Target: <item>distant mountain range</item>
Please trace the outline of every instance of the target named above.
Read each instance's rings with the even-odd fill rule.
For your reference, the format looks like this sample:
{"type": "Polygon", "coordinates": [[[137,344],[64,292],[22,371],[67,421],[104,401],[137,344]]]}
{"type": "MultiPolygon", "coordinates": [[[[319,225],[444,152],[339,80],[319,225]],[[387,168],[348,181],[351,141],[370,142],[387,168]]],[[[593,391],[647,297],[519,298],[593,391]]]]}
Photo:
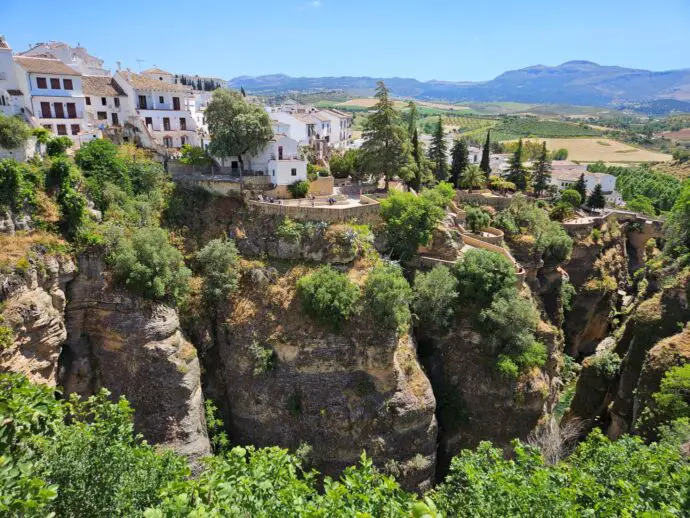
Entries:
{"type": "Polygon", "coordinates": [[[487,102],[508,101],[530,103],[566,104],[605,106],[620,103],[640,103],[663,99],[681,101],[680,106],[690,103],[690,69],[657,72],[613,66],[604,66],[588,61],[570,61],[554,67],[539,65],[506,72],[492,80],[483,82],[457,82],[433,80],[424,82],[409,78],[331,77],[296,78],[280,74],[254,77],[242,76],[229,81],[228,86],[232,88],[244,87],[247,91],[266,94],[294,91],[340,90],[357,95],[371,95],[378,80],[383,79],[395,96],[437,100],[487,102]]]}

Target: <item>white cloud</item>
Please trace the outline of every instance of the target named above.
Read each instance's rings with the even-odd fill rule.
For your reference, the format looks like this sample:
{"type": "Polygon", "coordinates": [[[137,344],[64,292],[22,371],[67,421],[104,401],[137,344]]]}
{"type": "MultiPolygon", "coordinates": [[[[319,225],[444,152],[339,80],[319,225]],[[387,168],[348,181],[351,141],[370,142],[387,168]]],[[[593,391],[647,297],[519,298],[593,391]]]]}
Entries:
{"type": "Polygon", "coordinates": [[[311,3],[312,7],[317,8],[318,8],[322,5],[322,1],[320,0],[313,0],[311,3]]]}

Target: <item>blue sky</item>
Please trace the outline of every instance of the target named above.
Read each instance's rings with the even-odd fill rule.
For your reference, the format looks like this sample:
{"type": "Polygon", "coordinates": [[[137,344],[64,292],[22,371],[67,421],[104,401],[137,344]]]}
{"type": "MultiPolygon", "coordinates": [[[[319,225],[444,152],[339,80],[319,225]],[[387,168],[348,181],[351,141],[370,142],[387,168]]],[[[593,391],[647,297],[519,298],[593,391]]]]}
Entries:
{"type": "Polygon", "coordinates": [[[577,58],[601,63],[660,70],[690,67],[690,0],[471,0],[194,0],[121,0],[114,2],[35,0],[0,0],[0,33],[5,35],[15,50],[23,50],[36,41],[59,40],[84,45],[113,69],[117,60],[137,71],[139,58],[144,68],[156,65],[172,72],[220,76],[227,79],[235,76],[280,73],[296,76],[354,75],[413,77],[423,80],[488,80],[507,70],[537,64],[554,65],[577,58]]]}

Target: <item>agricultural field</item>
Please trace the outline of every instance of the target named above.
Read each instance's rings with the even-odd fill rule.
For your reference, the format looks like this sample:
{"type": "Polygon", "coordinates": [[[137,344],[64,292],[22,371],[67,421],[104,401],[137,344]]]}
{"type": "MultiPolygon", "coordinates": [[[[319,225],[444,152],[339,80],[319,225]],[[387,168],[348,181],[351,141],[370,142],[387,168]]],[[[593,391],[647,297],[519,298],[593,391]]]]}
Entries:
{"type": "Polygon", "coordinates": [[[568,159],[580,162],[591,162],[602,161],[608,163],[667,162],[673,161],[671,155],[637,148],[614,140],[603,138],[546,138],[539,141],[546,141],[549,150],[564,148],[569,152],[568,159]]]}
{"type": "MultiPolygon", "coordinates": [[[[428,108],[432,110],[437,110],[442,112],[453,111],[465,111],[470,109],[466,106],[457,105],[437,102],[417,101],[419,100],[413,101],[417,104],[418,108],[428,108]]],[[[337,104],[336,107],[354,107],[372,108],[378,100],[374,98],[356,98],[337,104]]],[[[394,104],[396,108],[401,109],[406,107],[409,101],[395,100],[394,104]]]]}
{"type": "Polygon", "coordinates": [[[690,142],[690,128],[686,128],[676,131],[666,132],[662,133],[663,136],[671,140],[686,142],[690,142]]]}
{"type": "MultiPolygon", "coordinates": [[[[586,125],[553,120],[544,120],[533,117],[521,118],[512,117],[497,121],[492,128],[492,140],[497,141],[504,141],[515,140],[522,138],[545,137],[545,138],[578,137],[599,136],[601,132],[586,125]]],[[[468,131],[467,135],[476,138],[480,137],[486,130],[489,124],[477,131],[468,131]]]]}

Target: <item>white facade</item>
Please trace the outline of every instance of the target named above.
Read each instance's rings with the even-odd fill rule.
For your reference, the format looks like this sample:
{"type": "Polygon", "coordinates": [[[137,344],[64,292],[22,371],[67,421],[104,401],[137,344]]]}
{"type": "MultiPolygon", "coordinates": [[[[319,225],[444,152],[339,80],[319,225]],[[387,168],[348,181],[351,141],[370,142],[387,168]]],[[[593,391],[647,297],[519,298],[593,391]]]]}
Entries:
{"type": "Polygon", "coordinates": [[[335,110],[329,110],[322,110],[317,113],[326,117],[331,121],[329,137],[329,143],[335,147],[340,148],[345,147],[351,143],[352,139],[352,115],[335,110]]]}
{"type": "Polygon", "coordinates": [[[21,56],[15,56],[16,71],[19,90],[25,93],[25,116],[33,126],[42,126],[58,136],[67,136],[72,139],[76,147],[101,136],[100,132],[88,127],[85,106],[85,97],[83,93],[82,76],[56,59],[21,56]]]}
{"type": "Polygon", "coordinates": [[[174,84],[175,82],[173,74],[170,73],[158,68],[151,68],[153,69],[148,69],[141,72],[141,75],[148,78],[164,82],[170,84],[174,84]]]}
{"type": "Polygon", "coordinates": [[[617,205],[623,203],[621,195],[615,190],[616,182],[616,177],[612,175],[603,173],[594,173],[586,171],[584,166],[580,166],[571,168],[563,167],[552,169],[550,184],[554,186],[560,191],[573,188],[578,181],[580,176],[584,174],[585,185],[588,196],[598,184],[601,185],[605,198],[608,203],[617,205]]]}
{"type": "Polygon", "coordinates": [[[85,108],[87,116],[87,125],[89,129],[99,129],[103,130],[117,128],[121,128],[133,114],[133,108],[131,102],[120,85],[110,76],[82,76],[82,81],[85,98],[85,108]]]}
{"type": "Polygon", "coordinates": [[[45,56],[53,56],[65,64],[81,74],[88,75],[101,76],[109,74],[108,70],[103,68],[103,61],[89,54],[85,48],[80,46],[74,47],[62,42],[51,41],[51,42],[37,44],[27,51],[21,53],[21,55],[38,57],[45,56]]]}
{"type": "Polygon", "coordinates": [[[307,145],[309,141],[308,129],[307,125],[304,121],[297,118],[292,114],[279,111],[271,111],[269,114],[272,119],[280,123],[289,127],[289,132],[287,135],[298,142],[298,145],[307,145]]]}
{"type": "Polygon", "coordinates": [[[0,113],[7,116],[18,115],[22,115],[25,102],[24,95],[27,93],[20,90],[11,48],[4,37],[0,36],[0,113]]]}
{"type": "Polygon", "coordinates": [[[7,149],[0,147],[0,159],[10,158],[20,162],[24,162],[35,156],[36,154],[41,152],[42,145],[38,144],[36,137],[32,136],[20,146],[14,149],[7,149]]]}
{"type": "Polygon", "coordinates": [[[138,75],[127,71],[116,73],[114,79],[122,87],[132,106],[132,115],[129,121],[142,132],[141,139],[141,144],[146,147],[173,149],[178,149],[187,144],[196,146],[200,145],[200,137],[196,120],[193,114],[194,96],[190,88],[180,85],[138,75]]]}

